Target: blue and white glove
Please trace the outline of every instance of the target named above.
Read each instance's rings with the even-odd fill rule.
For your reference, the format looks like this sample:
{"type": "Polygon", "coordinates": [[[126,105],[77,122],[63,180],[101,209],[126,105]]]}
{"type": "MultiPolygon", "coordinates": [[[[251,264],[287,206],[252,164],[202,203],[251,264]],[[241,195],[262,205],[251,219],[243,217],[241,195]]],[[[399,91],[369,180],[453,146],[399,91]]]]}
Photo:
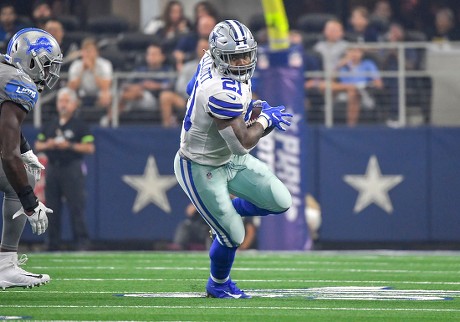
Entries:
{"type": "Polygon", "coordinates": [[[34,154],[32,150],[30,150],[20,155],[24,163],[26,168],[29,172],[33,174],[35,181],[39,181],[41,176],[41,170],[43,170],[46,168],[39,161],[37,156],[34,154]]]}
{"type": "Polygon", "coordinates": [[[47,213],[53,213],[52,209],[48,208],[40,201],[39,204],[33,211],[32,215],[27,215],[23,207],[22,207],[14,214],[12,218],[14,219],[22,215],[26,216],[31,226],[33,233],[39,235],[45,232],[48,226],[48,220],[47,213]]]}
{"type": "Polygon", "coordinates": [[[268,128],[275,127],[282,131],[287,131],[282,125],[284,124],[290,127],[291,122],[283,118],[289,117],[293,117],[293,115],[289,113],[283,113],[285,110],[285,106],[271,106],[266,102],[262,100],[262,110],[260,114],[259,119],[262,117],[265,118],[268,123],[267,126],[268,128]]]}

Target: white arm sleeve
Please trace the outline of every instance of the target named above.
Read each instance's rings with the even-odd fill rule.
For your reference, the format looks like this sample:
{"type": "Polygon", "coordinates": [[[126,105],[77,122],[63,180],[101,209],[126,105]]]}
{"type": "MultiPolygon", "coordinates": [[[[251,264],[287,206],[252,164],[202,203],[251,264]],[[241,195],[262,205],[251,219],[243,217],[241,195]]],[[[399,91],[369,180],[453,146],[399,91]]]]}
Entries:
{"type": "Polygon", "coordinates": [[[243,146],[236,136],[231,126],[227,126],[227,127],[221,130],[219,130],[219,132],[222,137],[226,142],[231,152],[236,155],[243,155],[247,154],[250,150],[247,149],[243,147],[243,146]]]}

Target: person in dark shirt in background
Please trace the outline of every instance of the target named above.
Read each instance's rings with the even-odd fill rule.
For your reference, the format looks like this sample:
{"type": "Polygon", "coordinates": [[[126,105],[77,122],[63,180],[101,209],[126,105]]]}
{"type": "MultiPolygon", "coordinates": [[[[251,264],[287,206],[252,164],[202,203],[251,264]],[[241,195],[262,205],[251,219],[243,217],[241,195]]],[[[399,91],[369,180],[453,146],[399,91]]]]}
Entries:
{"type": "Polygon", "coordinates": [[[61,250],[61,225],[63,202],[64,197],[70,213],[74,237],[76,243],[75,247],[79,250],[86,250],[89,246],[89,241],[85,217],[85,184],[84,155],[91,154],[95,152],[94,138],[86,124],[74,115],[78,105],[78,99],[75,91],[68,88],[61,88],[58,93],[56,106],[58,113],[58,117],[43,126],[39,134],[35,146],[36,151],[45,153],[48,159],[48,164],[46,176],[45,196],[47,204],[54,210],[54,214],[49,220],[49,229],[48,250],[61,250]]]}

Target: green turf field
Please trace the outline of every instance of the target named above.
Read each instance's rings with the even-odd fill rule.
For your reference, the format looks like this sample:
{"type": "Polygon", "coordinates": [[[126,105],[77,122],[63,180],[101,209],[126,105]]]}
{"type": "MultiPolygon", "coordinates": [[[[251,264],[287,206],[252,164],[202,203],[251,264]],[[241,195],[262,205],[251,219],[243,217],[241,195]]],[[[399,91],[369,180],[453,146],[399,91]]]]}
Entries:
{"type": "Polygon", "coordinates": [[[322,252],[288,253],[240,252],[235,262],[232,277],[242,289],[253,295],[253,299],[243,300],[204,299],[204,288],[208,275],[208,255],[204,252],[117,252],[31,253],[25,269],[35,273],[48,273],[52,279],[51,284],[31,289],[14,288],[0,291],[0,319],[23,317],[35,320],[72,320],[223,321],[443,321],[460,321],[460,254],[453,252],[365,252],[322,252]]]}

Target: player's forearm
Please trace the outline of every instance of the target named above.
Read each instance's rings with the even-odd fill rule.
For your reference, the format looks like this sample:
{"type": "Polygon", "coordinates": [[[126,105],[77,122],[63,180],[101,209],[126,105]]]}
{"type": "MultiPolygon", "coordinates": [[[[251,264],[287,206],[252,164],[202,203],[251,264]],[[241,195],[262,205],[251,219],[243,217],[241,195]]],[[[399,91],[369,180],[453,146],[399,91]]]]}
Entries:
{"type": "Polygon", "coordinates": [[[251,126],[244,131],[242,136],[238,138],[240,139],[240,141],[245,148],[250,149],[254,147],[258,142],[263,135],[264,133],[264,129],[262,125],[262,124],[256,122],[251,126]]]}
{"type": "Polygon", "coordinates": [[[9,182],[13,188],[17,193],[23,190],[25,187],[29,186],[27,175],[23,162],[19,154],[16,153],[12,154],[2,153],[2,163],[3,169],[9,182]]]}

